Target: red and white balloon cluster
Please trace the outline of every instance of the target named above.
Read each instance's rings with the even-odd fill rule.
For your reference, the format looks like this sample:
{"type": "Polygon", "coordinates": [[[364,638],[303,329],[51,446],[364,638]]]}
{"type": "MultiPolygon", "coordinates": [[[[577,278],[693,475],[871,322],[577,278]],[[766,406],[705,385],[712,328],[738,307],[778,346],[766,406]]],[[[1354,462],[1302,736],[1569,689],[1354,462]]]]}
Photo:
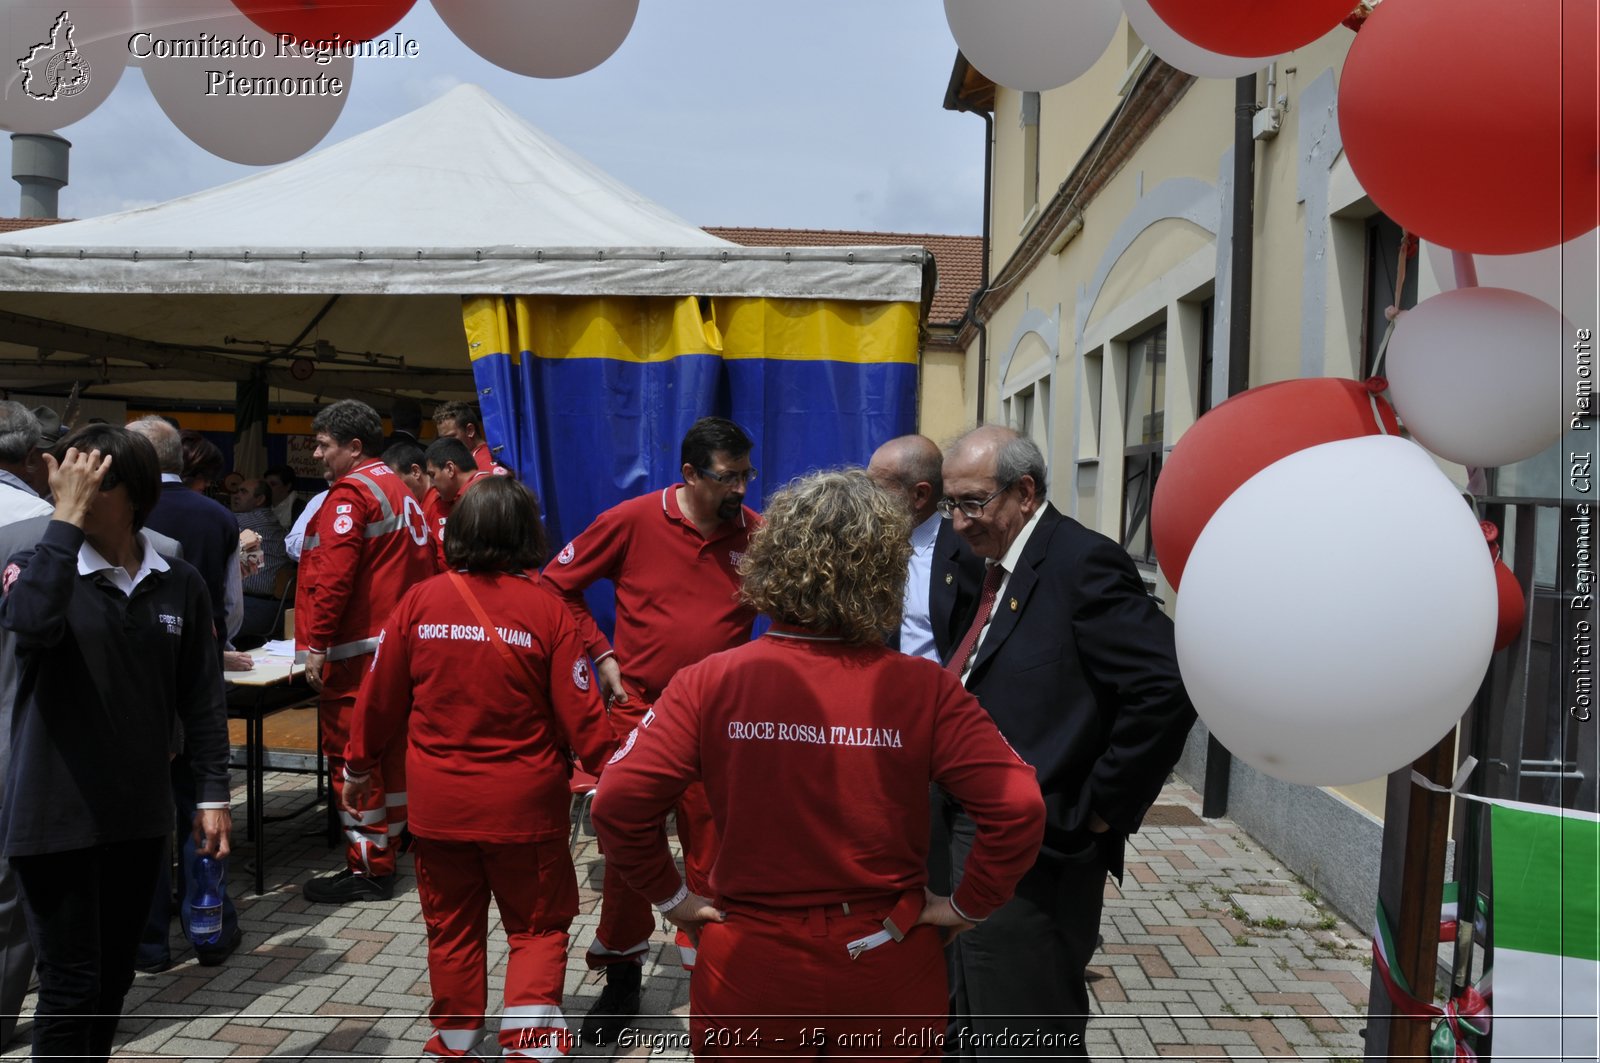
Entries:
{"type": "Polygon", "coordinates": [[[944,0],[947,21],[964,57],[979,71],[999,84],[1025,91],[1042,91],[1062,86],[1088,71],[1107,49],[1124,12],[1139,38],[1158,56],[1176,68],[1202,77],[1233,78],[1255,71],[1283,53],[1309,44],[1339,24],[1351,11],[1357,0],[944,0]]]}
{"type": "Polygon", "coordinates": [[[1445,291],[1394,317],[1386,368],[1394,409],[1372,387],[1337,379],[1300,380],[1254,388],[1211,411],[1180,439],[1158,482],[1151,515],[1158,558],[1179,595],[1176,617],[1180,665],[1202,719],[1235,754],[1272,775],[1307,784],[1350,783],[1380,776],[1414,759],[1447,732],[1468,706],[1493,650],[1509,642],[1521,624],[1521,589],[1496,554],[1486,555],[1475,514],[1427,452],[1475,469],[1520,462],[1548,448],[1562,436],[1561,377],[1569,326],[1558,309],[1565,295],[1592,299],[1600,165],[1595,0],[1375,0],[1358,6],[1355,0],[1119,0],[1057,0],[945,0],[947,19],[962,52],[978,71],[1007,88],[1041,92],[1065,84],[1099,64],[1124,12],[1139,39],[1169,65],[1201,77],[1239,78],[1345,24],[1357,32],[1339,77],[1338,124],[1350,167],[1379,209],[1427,244],[1445,291]],[[1417,444],[1399,437],[1395,410],[1417,444]]]}
{"type": "Polygon", "coordinates": [[[1600,119],[1595,40],[1600,39],[1600,10],[1593,0],[1383,0],[1361,25],[1343,65],[1338,102],[1339,126],[1350,167],[1373,201],[1399,225],[1426,241],[1444,292],[1399,315],[1387,357],[1393,400],[1413,437],[1439,456],[1472,467],[1495,467],[1526,460],[1556,443],[1563,431],[1560,391],[1566,343],[1574,331],[1558,309],[1569,296],[1586,301],[1594,296],[1595,228],[1600,215],[1600,119]]]}
{"type": "MultiPolygon", "coordinates": [[[[22,61],[0,69],[0,129],[23,133],[53,132],[84,118],[109,96],[129,63],[139,65],[156,102],[185,135],[208,151],[234,162],[264,166],[297,157],[322,140],[343,110],[361,46],[387,34],[411,10],[417,0],[96,0],[64,10],[60,0],[7,0],[0,14],[0,38],[30,49],[22,61]]],[[[570,77],[597,66],[617,50],[632,28],[640,0],[431,0],[439,16],[460,39],[482,57],[515,73],[544,78],[570,77]]]]}
{"type": "Polygon", "coordinates": [[[1201,418],[1178,442],[1157,483],[1151,523],[1161,567],[1179,593],[1176,617],[1177,652],[1186,688],[1210,731],[1237,756],[1270,775],[1307,785],[1345,784],[1377,778],[1412,761],[1452,728],[1471,701],[1494,649],[1499,612],[1496,572],[1475,514],[1426,451],[1397,435],[1394,412],[1375,390],[1349,380],[1318,377],[1263,385],[1233,397],[1201,418]]]}

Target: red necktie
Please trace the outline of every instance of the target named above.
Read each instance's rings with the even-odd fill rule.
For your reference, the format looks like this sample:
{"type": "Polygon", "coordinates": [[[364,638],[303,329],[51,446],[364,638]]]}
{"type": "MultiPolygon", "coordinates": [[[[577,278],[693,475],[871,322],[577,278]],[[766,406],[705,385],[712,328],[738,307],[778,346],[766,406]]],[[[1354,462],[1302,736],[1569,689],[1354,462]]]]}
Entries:
{"type": "Polygon", "coordinates": [[[966,666],[976,647],[983,629],[992,613],[999,587],[1006,574],[1002,566],[998,564],[986,565],[986,574],[982,586],[976,615],[957,649],[947,663],[945,667],[959,677],[966,670],[966,666]]]}

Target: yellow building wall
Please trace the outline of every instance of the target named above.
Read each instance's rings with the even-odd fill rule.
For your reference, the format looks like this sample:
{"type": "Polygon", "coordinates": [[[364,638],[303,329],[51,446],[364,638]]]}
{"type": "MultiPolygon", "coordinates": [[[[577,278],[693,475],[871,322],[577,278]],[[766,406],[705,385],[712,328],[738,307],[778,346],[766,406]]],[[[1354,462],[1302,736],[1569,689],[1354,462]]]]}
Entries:
{"type": "MultiPolygon", "coordinates": [[[[989,316],[986,421],[1005,421],[1008,388],[1038,366],[1032,336],[1018,340],[1019,326],[1042,313],[1055,325],[1057,353],[1049,375],[1051,498],[1066,513],[1115,538],[1121,531],[1125,382],[1121,367],[1129,340],[1165,320],[1168,346],[1164,442],[1169,449],[1196,418],[1202,341],[1200,304],[1218,290],[1216,236],[1191,220],[1167,218],[1150,223],[1113,259],[1113,248],[1129,234],[1118,232],[1148,197],[1170,194],[1173,182],[1210,185],[1213,223],[1225,223],[1227,190],[1219,179],[1233,139],[1234,83],[1200,78],[1189,87],[1149,136],[1083,209],[1083,229],[1059,253],[1045,256],[989,316]]],[[[1301,123],[1328,123],[1328,114],[1299,107],[1305,88],[1330,71],[1335,79],[1352,35],[1340,30],[1277,62],[1275,95],[1288,97],[1280,133],[1256,146],[1250,385],[1301,377],[1308,222],[1327,224],[1326,254],[1311,267],[1325,271],[1325,308],[1314,326],[1322,331],[1322,375],[1354,376],[1359,365],[1366,217],[1375,212],[1340,157],[1329,170],[1325,218],[1310,218],[1301,196],[1301,123]]],[[[1122,101],[1119,91],[1140,48],[1127,32],[1083,79],[1043,95],[1040,112],[1041,205],[1048,200],[1122,101]]],[[[1019,92],[1001,88],[996,93],[992,271],[1001,275],[1024,226],[1019,92]]],[[[1381,818],[1384,781],[1337,788],[1342,796],[1381,818]]],[[[1171,610],[1176,594],[1154,570],[1157,591],[1171,610]]],[[[1219,345],[1213,371],[1226,376],[1226,352],[1219,345]]],[[[1422,297],[1437,289],[1430,275],[1423,276],[1422,297]]],[[[1314,141],[1323,134],[1314,124],[1307,131],[1314,141]]],[[[1257,99],[1266,100],[1263,73],[1257,99]]]]}
{"type": "Polygon", "coordinates": [[[941,444],[953,438],[975,420],[975,411],[968,408],[965,383],[969,378],[967,352],[936,349],[924,350],[922,358],[918,418],[919,432],[941,444]]]}

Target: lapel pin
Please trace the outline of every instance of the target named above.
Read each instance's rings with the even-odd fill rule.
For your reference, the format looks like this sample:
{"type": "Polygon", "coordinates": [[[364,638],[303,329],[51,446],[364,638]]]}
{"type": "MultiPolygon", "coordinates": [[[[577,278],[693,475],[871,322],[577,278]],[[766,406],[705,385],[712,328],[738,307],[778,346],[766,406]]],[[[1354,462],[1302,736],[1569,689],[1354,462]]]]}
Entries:
{"type": "Polygon", "coordinates": [[[1009,604],[1011,611],[1018,611],[1019,605],[1017,598],[1011,598],[1009,604]]]}
{"type": "Polygon", "coordinates": [[[947,573],[945,579],[946,586],[953,583],[953,574],[947,573]]]}

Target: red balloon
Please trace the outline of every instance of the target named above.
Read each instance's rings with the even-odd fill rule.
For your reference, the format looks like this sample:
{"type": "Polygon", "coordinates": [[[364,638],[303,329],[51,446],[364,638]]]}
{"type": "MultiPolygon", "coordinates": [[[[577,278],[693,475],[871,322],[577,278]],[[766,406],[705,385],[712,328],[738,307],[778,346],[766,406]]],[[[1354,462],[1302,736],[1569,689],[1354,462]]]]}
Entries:
{"type": "Polygon", "coordinates": [[[1525,593],[1511,569],[1500,558],[1495,561],[1495,572],[1498,601],[1498,615],[1494,645],[1495,652],[1504,649],[1515,641],[1522,628],[1525,617],[1525,593]]]}
{"type": "Polygon", "coordinates": [[[1152,532],[1158,563],[1174,588],[1178,587],[1188,558],[1202,530],[1219,507],[1244,482],[1269,465],[1300,450],[1325,443],[1380,433],[1378,416],[1387,434],[1400,433],[1392,406],[1358,382],[1338,378],[1310,378],[1262,385],[1235,396],[1205,414],[1181,437],[1161,470],[1152,499],[1152,532]]]}
{"type": "Polygon", "coordinates": [[[1403,228],[1448,248],[1482,254],[1519,254],[1561,244],[1596,228],[1600,198],[1596,42],[1600,35],[1596,0],[1406,0],[1380,4],[1360,29],[1343,65],[1338,102],[1339,127],[1350,166],[1375,203],[1403,228]]]}
{"type": "Polygon", "coordinates": [[[1171,29],[1201,48],[1228,55],[1270,57],[1295,49],[1317,40],[1347,17],[1357,6],[1356,0],[1149,0],[1151,7],[1171,29]]]}
{"type": "Polygon", "coordinates": [[[416,0],[233,0],[234,4],[254,23],[273,35],[288,35],[301,42],[327,41],[337,39],[354,42],[367,41],[386,32],[400,21],[414,4],[416,0]]]}

